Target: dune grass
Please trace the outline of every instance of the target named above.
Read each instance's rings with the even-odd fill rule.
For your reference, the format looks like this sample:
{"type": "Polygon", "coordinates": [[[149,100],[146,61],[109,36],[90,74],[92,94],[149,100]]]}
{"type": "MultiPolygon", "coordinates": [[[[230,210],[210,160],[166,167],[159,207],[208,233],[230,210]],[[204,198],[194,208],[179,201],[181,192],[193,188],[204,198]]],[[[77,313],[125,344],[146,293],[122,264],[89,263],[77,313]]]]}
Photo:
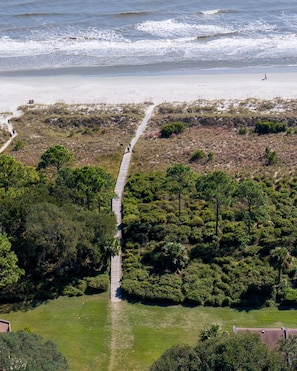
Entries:
{"type": "Polygon", "coordinates": [[[225,308],[169,306],[159,306],[130,303],[123,301],[114,305],[110,304],[108,294],[104,294],[74,298],[61,297],[28,310],[20,310],[7,312],[7,306],[0,306],[1,317],[11,321],[13,331],[26,328],[34,332],[54,341],[58,346],[60,351],[67,357],[71,370],[83,371],[100,370],[114,371],[120,369],[124,371],[147,370],[150,364],[172,345],[182,343],[194,344],[198,340],[200,331],[209,324],[218,324],[227,331],[232,331],[232,326],[253,327],[297,327],[296,310],[279,310],[275,308],[240,310],[225,308]]]}
{"type": "MultiPolygon", "coordinates": [[[[157,106],[145,132],[134,148],[130,172],[162,171],[175,163],[189,164],[192,170],[200,173],[216,170],[223,170],[237,176],[244,174],[267,173],[271,174],[287,172],[295,168],[295,156],[297,100],[282,100],[278,98],[270,101],[249,99],[242,101],[202,101],[176,104],[164,103],[157,106]],[[261,118],[288,123],[289,130],[285,133],[258,136],[253,131],[254,124],[261,118]],[[158,137],[162,126],[177,121],[183,121],[187,127],[183,133],[168,139],[158,137]],[[276,166],[265,166],[264,153],[267,147],[276,152],[280,160],[276,166]],[[206,155],[203,159],[193,162],[189,161],[196,150],[202,150],[206,155]],[[242,126],[248,132],[244,135],[238,134],[242,126]],[[208,161],[208,154],[212,155],[213,161],[208,161]]],[[[20,117],[11,119],[18,134],[18,140],[23,146],[17,147],[14,142],[6,151],[26,165],[36,166],[40,160],[42,153],[52,145],[62,144],[75,154],[75,167],[88,165],[99,166],[116,176],[119,168],[124,150],[133,137],[136,129],[143,117],[147,104],[133,105],[68,105],[58,103],[47,106],[22,107],[24,114],[20,117]]]]}
{"type": "Polygon", "coordinates": [[[125,148],[131,140],[139,123],[143,118],[146,104],[132,105],[66,105],[62,103],[57,104],[31,107],[22,107],[23,115],[11,120],[14,127],[18,134],[18,140],[22,142],[22,147],[18,149],[12,144],[6,151],[26,165],[35,167],[38,163],[42,154],[51,146],[59,144],[64,146],[75,155],[75,166],[100,166],[117,177],[118,171],[125,148]]]}

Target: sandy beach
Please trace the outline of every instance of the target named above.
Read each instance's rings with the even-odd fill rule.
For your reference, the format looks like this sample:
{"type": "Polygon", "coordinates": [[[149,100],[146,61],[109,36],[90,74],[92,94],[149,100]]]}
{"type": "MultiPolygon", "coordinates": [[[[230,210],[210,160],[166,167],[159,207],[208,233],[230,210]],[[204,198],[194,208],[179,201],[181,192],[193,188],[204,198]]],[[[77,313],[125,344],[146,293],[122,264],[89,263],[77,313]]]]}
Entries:
{"type": "Polygon", "coordinates": [[[279,97],[283,99],[297,99],[297,73],[271,73],[267,75],[267,80],[262,80],[265,76],[259,73],[233,74],[218,73],[220,74],[174,75],[128,76],[64,75],[0,77],[1,91],[0,112],[12,112],[16,114],[18,106],[26,104],[30,99],[39,104],[50,104],[58,102],[64,102],[69,104],[84,103],[96,104],[101,103],[138,103],[148,101],[157,104],[163,102],[176,102],[193,101],[198,99],[215,100],[223,99],[232,100],[243,100],[248,98],[269,99],[279,97]]]}

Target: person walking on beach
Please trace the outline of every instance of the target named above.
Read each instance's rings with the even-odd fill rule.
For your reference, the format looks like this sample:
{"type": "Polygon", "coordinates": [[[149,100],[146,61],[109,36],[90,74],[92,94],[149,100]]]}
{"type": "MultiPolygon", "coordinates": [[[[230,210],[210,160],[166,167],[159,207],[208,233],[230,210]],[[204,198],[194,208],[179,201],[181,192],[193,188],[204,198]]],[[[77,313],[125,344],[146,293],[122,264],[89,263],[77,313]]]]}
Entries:
{"type": "Polygon", "coordinates": [[[261,80],[267,80],[267,76],[265,72],[264,78],[261,80]]]}

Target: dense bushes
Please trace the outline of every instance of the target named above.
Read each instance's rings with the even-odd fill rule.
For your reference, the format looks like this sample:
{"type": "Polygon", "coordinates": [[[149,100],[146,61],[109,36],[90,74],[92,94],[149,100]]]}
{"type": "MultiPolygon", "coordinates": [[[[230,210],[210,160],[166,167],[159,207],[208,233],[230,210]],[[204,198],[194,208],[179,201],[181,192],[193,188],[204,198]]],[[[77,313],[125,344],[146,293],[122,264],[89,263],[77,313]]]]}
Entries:
{"type": "Polygon", "coordinates": [[[297,287],[297,267],[295,263],[297,235],[296,219],[297,211],[297,183],[294,175],[277,180],[267,178],[249,179],[239,181],[219,173],[206,176],[191,174],[189,182],[184,182],[181,198],[176,187],[175,194],[165,174],[151,173],[132,176],[127,184],[123,207],[123,223],[124,249],[123,262],[124,274],[122,287],[125,292],[141,300],[153,301],[186,302],[196,305],[222,306],[226,305],[245,306],[259,306],[291,303],[296,304],[295,291],[297,287]],[[171,246],[176,246],[172,251],[167,249],[171,246]],[[149,192],[151,201],[146,200],[149,192]],[[180,212],[178,201],[182,202],[180,212]],[[281,253],[277,248],[283,246],[281,253]]]}
{"type": "Polygon", "coordinates": [[[142,300],[153,301],[179,303],[184,302],[184,296],[182,292],[182,280],[178,275],[174,274],[165,274],[160,276],[157,275],[148,277],[148,280],[143,280],[124,278],[122,282],[122,288],[127,294],[131,296],[142,300]]]}
{"type": "Polygon", "coordinates": [[[282,122],[264,121],[259,121],[255,126],[255,133],[256,133],[260,135],[267,134],[271,134],[269,133],[275,134],[281,132],[286,132],[287,128],[287,123],[282,122]]]}
{"type": "Polygon", "coordinates": [[[109,287],[109,276],[106,274],[102,274],[92,277],[85,277],[64,287],[63,288],[61,293],[65,296],[81,296],[85,294],[94,294],[107,291],[109,287]]]}

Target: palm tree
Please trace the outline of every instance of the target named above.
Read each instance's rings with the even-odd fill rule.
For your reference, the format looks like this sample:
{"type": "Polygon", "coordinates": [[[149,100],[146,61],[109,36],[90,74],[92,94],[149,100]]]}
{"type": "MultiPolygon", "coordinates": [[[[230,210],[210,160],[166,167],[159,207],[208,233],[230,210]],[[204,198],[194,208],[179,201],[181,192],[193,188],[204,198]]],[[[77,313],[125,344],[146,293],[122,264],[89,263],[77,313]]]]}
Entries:
{"type": "Polygon", "coordinates": [[[175,271],[180,272],[180,270],[186,266],[189,260],[188,253],[186,247],[179,243],[173,242],[168,242],[162,249],[167,261],[167,266],[171,271],[175,271]]]}

